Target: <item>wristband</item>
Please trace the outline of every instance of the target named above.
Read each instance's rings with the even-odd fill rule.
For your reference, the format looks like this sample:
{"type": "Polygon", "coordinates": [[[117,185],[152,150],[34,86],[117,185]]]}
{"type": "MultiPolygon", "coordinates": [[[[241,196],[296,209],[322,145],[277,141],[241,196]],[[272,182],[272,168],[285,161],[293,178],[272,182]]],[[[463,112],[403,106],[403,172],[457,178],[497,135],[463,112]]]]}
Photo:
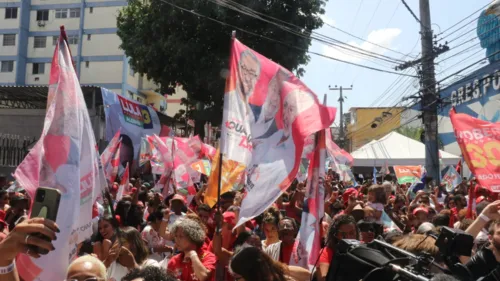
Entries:
{"type": "Polygon", "coordinates": [[[15,262],[14,260],[11,264],[5,267],[0,267],[0,275],[8,274],[9,273],[13,272],[13,271],[15,267],[15,262]]]}
{"type": "Polygon", "coordinates": [[[163,218],[162,217],[162,221],[167,222],[169,222],[169,219],[163,218]]]}
{"type": "Polygon", "coordinates": [[[481,214],[477,217],[481,218],[484,222],[488,223],[491,219],[485,215],[483,214],[481,214]]]}

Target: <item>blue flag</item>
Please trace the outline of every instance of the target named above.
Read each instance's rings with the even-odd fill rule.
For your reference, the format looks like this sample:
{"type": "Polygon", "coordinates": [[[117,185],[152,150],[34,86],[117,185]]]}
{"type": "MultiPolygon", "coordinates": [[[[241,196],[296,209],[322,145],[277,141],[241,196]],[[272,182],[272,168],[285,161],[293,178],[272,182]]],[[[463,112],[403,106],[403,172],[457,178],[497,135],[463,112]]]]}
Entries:
{"type": "Polygon", "coordinates": [[[374,166],[373,168],[373,183],[376,184],[377,182],[376,178],[377,172],[377,170],[374,166]]]}

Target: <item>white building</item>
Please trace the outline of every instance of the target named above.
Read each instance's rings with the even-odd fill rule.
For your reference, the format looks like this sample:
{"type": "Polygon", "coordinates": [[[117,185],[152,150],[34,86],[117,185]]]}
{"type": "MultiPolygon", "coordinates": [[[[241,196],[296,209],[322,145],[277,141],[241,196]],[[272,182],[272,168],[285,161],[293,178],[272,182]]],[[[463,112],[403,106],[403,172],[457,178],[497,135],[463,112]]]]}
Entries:
{"type": "Polygon", "coordinates": [[[0,85],[48,85],[52,56],[61,25],[64,25],[81,85],[93,85],[103,87],[146,104],[153,104],[161,112],[166,113],[166,98],[157,93],[157,86],[134,72],[129,66],[127,58],[119,47],[121,41],[117,34],[116,18],[121,8],[127,5],[127,1],[106,0],[0,0],[0,85]]]}

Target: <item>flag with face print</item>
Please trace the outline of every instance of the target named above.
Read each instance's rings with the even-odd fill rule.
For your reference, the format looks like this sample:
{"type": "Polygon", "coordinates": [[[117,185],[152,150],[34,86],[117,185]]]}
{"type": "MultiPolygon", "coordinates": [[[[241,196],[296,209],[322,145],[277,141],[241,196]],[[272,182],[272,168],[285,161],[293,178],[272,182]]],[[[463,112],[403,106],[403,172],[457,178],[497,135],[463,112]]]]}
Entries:
{"type": "Polygon", "coordinates": [[[237,40],[233,38],[230,62],[230,74],[227,78],[223,114],[223,124],[221,134],[221,151],[225,159],[230,160],[243,164],[246,168],[247,178],[246,189],[248,193],[242,203],[239,217],[238,226],[260,214],[270,206],[295,179],[300,166],[306,138],[319,131],[329,127],[334,119],[336,110],[322,105],[315,94],[303,83],[289,71],[278,64],[252,50],[237,40]]]}

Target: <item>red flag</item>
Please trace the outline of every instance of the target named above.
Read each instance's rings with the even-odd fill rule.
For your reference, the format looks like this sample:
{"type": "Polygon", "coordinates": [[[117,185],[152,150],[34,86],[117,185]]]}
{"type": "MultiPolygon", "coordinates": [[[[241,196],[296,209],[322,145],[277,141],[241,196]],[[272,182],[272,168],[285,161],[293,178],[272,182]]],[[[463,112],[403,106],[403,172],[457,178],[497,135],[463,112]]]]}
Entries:
{"type": "Polygon", "coordinates": [[[84,97],[76,74],[74,70],[69,47],[66,41],[64,29],[62,27],[52,60],[46,114],[42,133],[38,141],[15,171],[15,177],[21,186],[25,188],[32,199],[35,195],[36,189],[40,186],[50,187],[58,189],[62,193],[58,215],[56,221],[61,231],[53,242],[56,249],[47,255],[37,259],[32,259],[24,255],[19,255],[17,261],[17,267],[20,277],[26,281],[39,280],[43,281],[62,280],[66,278],[66,271],[70,261],[75,257],[77,244],[91,237],[92,206],[101,191],[101,183],[99,173],[99,158],[95,138],[84,97]]]}
{"type": "Polygon", "coordinates": [[[457,164],[456,169],[457,173],[461,174],[460,173],[462,169],[462,159],[461,157],[457,164]]]}
{"type": "Polygon", "coordinates": [[[452,108],[449,115],[454,129],[455,135],[465,161],[472,172],[476,177],[481,186],[485,187],[494,192],[500,192],[500,123],[493,123],[474,118],[468,115],[456,113],[455,109],[452,108]]]}

